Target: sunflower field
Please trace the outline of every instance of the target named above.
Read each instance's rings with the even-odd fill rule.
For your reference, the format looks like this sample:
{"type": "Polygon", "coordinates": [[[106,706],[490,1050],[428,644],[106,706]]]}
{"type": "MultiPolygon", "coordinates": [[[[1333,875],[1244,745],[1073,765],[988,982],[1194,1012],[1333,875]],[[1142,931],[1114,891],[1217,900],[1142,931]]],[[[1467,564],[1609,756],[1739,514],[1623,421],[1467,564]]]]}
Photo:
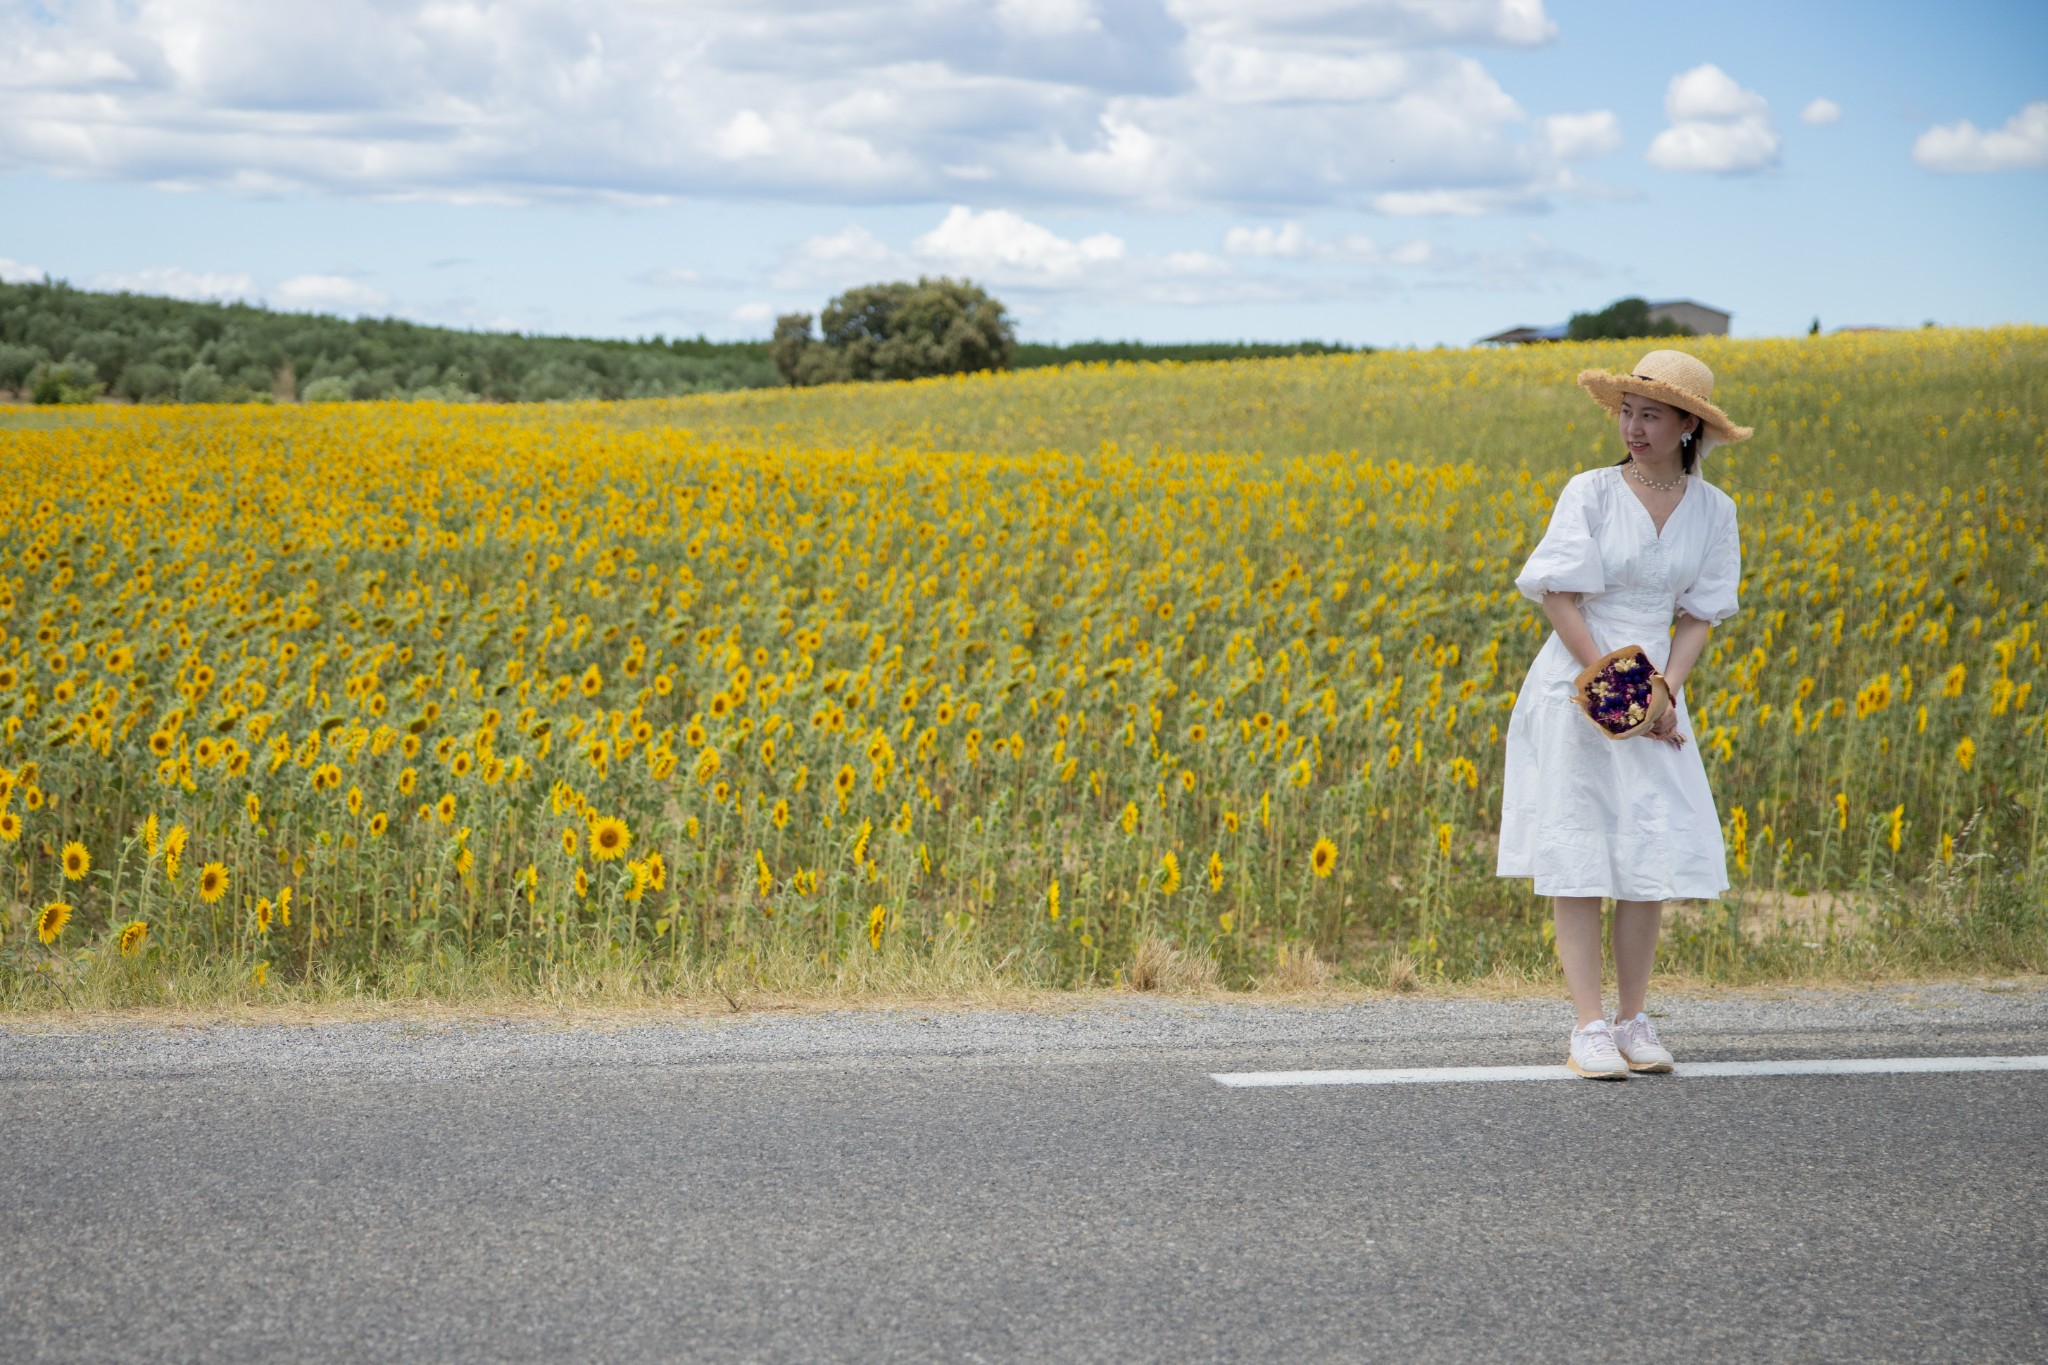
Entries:
{"type": "MultiPolygon", "coordinates": [[[[1643,342],[1206,363],[1087,365],[998,376],[612,404],[101,407],[0,432],[0,995],[16,1006],[213,991],[402,994],[481,962],[518,990],[605,979],[675,990],[776,964],[829,984],[889,965],[961,959],[1042,986],[1117,982],[1149,940],[1245,985],[1305,949],[1358,980],[1551,971],[1546,902],[1493,872],[1503,733],[1515,690],[1549,626],[1511,584],[1566,477],[1620,455],[1610,423],[1570,382],[1584,365],[1628,366],[1643,342]]],[[[2016,328],[1685,342],[1717,371],[1717,401],[1758,434],[1703,467],[1740,504],[1743,609],[1716,631],[1687,688],[1730,849],[1729,896],[1671,919],[1662,962],[1729,980],[1892,967],[2040,970],[2048,964],[2048,693],[2039,623],[2048,598],[2048,329],[2016,328]],[[1757,907],[1829,907],[1756,933],[1757,907]]]]}

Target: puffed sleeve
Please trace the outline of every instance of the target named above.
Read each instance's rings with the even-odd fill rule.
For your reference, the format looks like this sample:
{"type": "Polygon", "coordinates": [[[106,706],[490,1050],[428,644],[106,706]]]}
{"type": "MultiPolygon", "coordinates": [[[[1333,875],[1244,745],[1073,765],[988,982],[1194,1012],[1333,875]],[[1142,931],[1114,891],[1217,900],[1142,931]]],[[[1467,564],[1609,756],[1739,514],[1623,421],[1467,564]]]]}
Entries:
{"type": "Polygon", "coordinates": [[[1519,592],[1540,605],[1546,592],[1601,593],[1607,584],[1594,527],[1598,509],[1592,506],[1588,481],[1576,477],[1561,488],[1546,531],[1514,582],[1519,592]]]}
{"type": "Polygon", "coordinates": [[[1675,607],[1680,612],[1715,626],[1738,610],[1738,589],[1741,572],[1739,536],[1736,517],[1731,507],[1714,535],[1693,584],[1676,597],[1675,607]]]}

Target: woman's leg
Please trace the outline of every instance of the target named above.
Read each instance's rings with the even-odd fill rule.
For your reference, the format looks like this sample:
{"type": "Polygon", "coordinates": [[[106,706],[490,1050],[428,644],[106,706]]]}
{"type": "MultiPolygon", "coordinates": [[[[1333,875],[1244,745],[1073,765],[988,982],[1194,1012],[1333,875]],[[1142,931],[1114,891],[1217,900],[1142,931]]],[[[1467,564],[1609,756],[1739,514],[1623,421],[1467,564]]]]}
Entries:
{"type": "Polygon", "coordinates": [[[1644,1010],[1646,993],[1653,966],[1661,924],[1662,901],[1617,901],[1612,932],[1612,947],[1617,969],[1618,997],[1617,1020],[1628,1020],[1644,1010]]]}
{"type": "Polygon", "coordinates": [[[1559,897],[1553,897],[1556,948],[1580,1026],[1605,1018],[1602,1000],[1601,898],[1596,897],[1559,897]]]}

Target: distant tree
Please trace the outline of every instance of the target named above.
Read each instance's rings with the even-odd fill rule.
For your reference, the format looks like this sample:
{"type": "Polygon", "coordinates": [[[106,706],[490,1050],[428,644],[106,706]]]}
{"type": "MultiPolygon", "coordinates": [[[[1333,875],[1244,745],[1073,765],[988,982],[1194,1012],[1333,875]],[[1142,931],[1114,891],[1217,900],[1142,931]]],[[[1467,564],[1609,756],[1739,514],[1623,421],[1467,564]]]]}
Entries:
{"type": "Polygon", "coordinates": [[[32,371],[27,381],[33,401],[38,404],[71,404],[92,403],[107,387],[98,378],[92,363],[74,355],[60,363],[43,362],[32,371]]]}
{"type": "Polygon", "coordinates": [[[779,316],[770,349],[770,358],[787,383],[800,385],[852,380],[890,380],[1010,368],[1016,349],[1014,327],[1002,303],[968,280],[921,277],[915,282],[890,282],[851,289],[829,301],[819,318],[820,336],[813,336],[809,314],[779,316]]]}
{"type": "Polygon", "coordinates": [[[114,389],[115,393],[134,402],[144,402],[176,397],[180,379],[167,367],[153,361],[137,361],[125,366],[118,377],[114,389]]]}
{"type": "Polygon", "coordinates": [[[1638,296],[1616,300],[1604,309],[1591,313],[1573,313],[1567,327],[1567,339],[1572,341],[1660,336],[1689,336],[1697,334],[1690,326],[1670,320],[1651,321],[1648,302],[1638,296]]]}
{"type": "Polygon", "coordinates": [[[1808,330],[1808,335],[1819,335],[1821,328],[1820,320],[1817,315],[1813,319],[1808,330]]]}
{"type": "Polygon", "coordinates": [[[0,343],[0,387],[19,392],[25,388],[28,377],[47,357],[44,351],[37,347],[0,343]]]}
{"type": "Polygon", "coordinates": [[[226,387],[220,374],[210,365],[195,361],[184,373],[178,383],[178,399],[184,403],[211,403],[220,401],[226,387]]]}

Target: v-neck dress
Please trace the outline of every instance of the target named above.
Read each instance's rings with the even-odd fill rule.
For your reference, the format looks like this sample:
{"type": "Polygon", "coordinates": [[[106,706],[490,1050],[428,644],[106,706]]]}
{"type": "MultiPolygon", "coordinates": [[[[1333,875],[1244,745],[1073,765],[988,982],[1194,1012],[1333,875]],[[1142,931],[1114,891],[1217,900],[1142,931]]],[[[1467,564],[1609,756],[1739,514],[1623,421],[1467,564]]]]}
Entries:
{"type": "MultiPolygon", "coordinates": [[[[1579,664],[1553,630],[1538,652],[1515,699],[1508,728],[1497,875],[1532,878],[1534,894],[1648,900],[1716,898],[1729,885],[1720,822],[1682,690],[1675,695],[1678,730],[1689,740],[1682,749],[1644,735],[1619,741],[1604,737],[1570,699],[1579,664]]],[[[1575,474],[1559,492],[1547,529],[1514,583],[1520,593],[1540,605],[1546,591],[1577,593],[1583,616],[1601,653],[1632,643],[1641,646],[1660,670],[1668,663],[1675,613],[1718,624],[1737,611],[1740,561],[1736,506],[1729,495],[1694,474],[1660,532],[1618,465],[1575,474]]]]}

